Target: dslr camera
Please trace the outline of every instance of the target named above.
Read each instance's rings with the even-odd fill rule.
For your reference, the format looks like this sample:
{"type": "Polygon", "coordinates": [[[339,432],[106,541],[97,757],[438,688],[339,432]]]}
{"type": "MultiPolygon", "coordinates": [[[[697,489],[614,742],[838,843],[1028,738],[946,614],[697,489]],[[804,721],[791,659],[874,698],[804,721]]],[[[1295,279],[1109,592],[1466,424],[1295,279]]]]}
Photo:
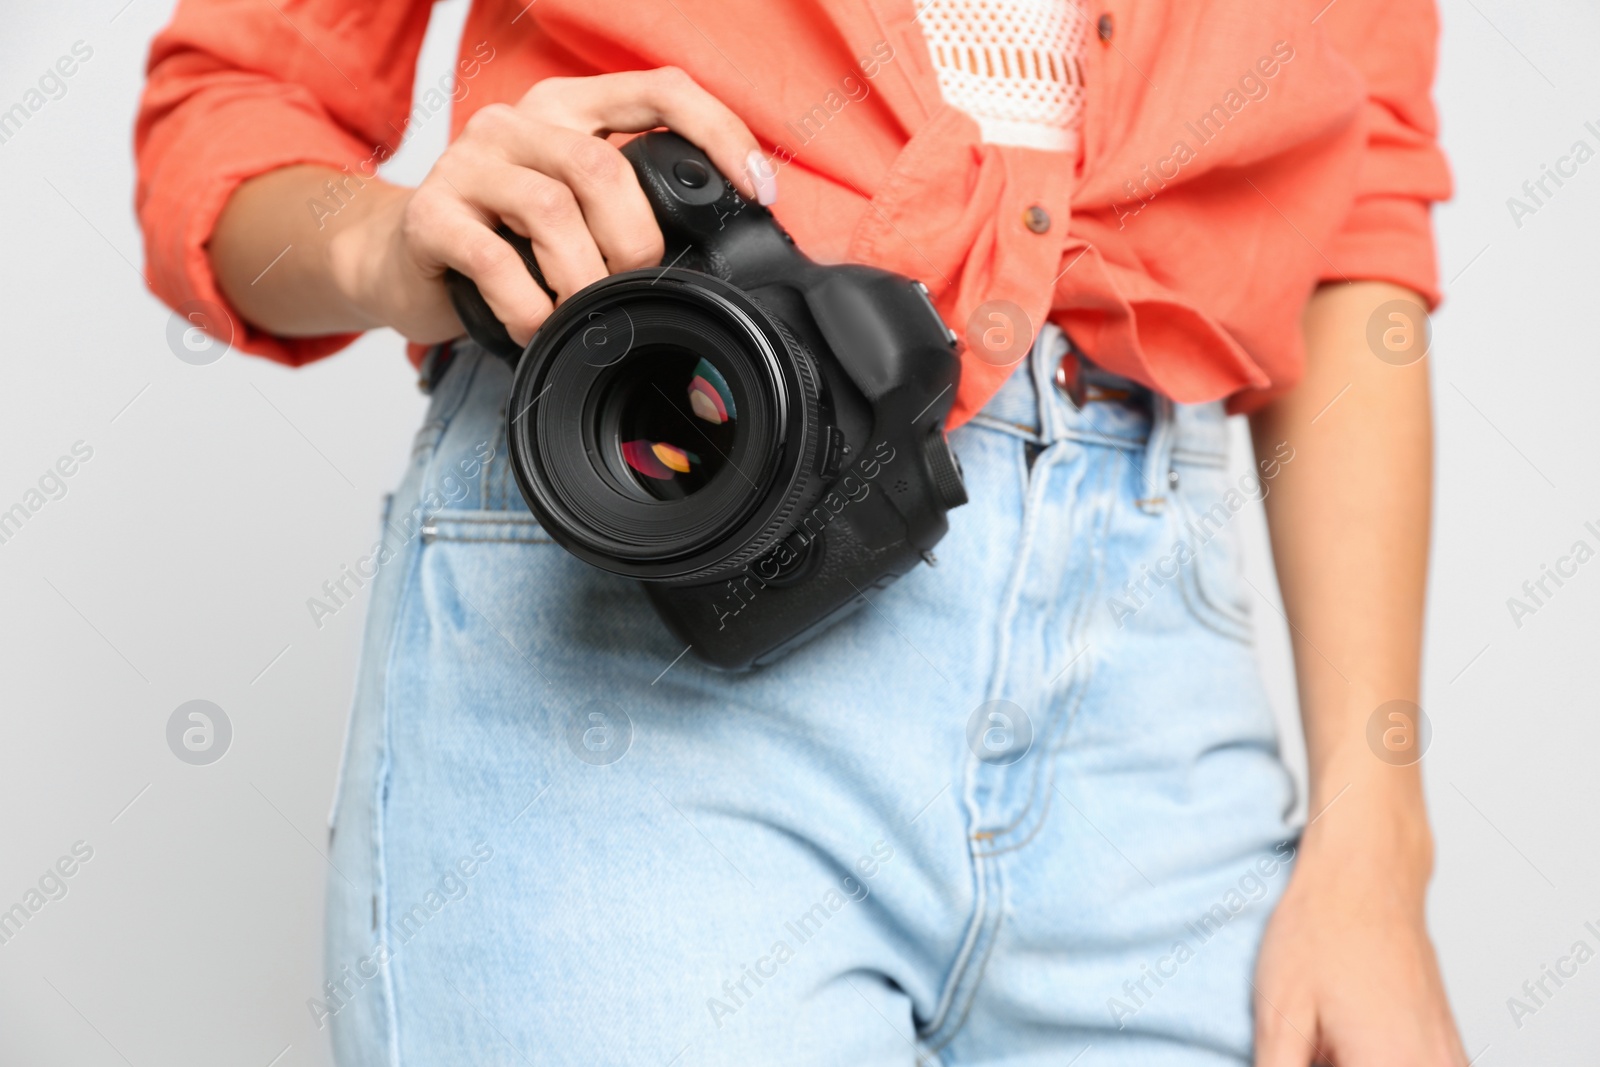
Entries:
{"type": "MultiPolygon", "coordinates": [[[[671,132],[653,132],[623,146],[665,236],[664,266],[612,275],[587,287],[558,306],[524,349],[513,343],[469,279],[450,274],[451,297],[472,338],[516,368],[507,410],[508,455],[527,506],[556,543],[591,565],[639,580],[667,628],[711,666],[736,670],[770,662],[845,616],[925,559],[948,529],[946,511],[967,502],[961,471],[943,430],[959,377],[956,337],[939,318],[922,283],[863,265],[819,265],[805,256],[764,207],[746,200],[691,143],[671,132]]],[[[528,241],[501,227],[536,279],[544,284],[528,241]]]]}

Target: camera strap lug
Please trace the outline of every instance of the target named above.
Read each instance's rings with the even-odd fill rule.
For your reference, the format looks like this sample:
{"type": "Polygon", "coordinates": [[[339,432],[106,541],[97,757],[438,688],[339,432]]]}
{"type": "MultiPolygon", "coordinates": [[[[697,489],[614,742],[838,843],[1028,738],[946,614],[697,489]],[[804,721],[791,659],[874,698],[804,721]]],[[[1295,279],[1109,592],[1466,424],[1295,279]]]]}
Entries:
{"type": "Polygon", "coordinates": [[[830,479],[838,473],[846,456],[850,454],[851,449],[845,441],[843,433],[836,425],[827,429],[827,440],[824,446],[822,464],[819,473],[825,479],[830,479]]]}

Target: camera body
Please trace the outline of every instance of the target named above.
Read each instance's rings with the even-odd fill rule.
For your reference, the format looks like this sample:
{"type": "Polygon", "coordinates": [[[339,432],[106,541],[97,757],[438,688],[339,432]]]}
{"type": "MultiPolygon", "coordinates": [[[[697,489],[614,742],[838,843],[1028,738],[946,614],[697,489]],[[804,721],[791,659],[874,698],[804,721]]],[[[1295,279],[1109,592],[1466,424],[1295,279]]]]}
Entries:
{"type": "MultiPolygon", "coordinates": [[[[922,562],[947,530],[946,511],[967,501],[959,467],[943,430],[960,374],[956,337],[939,318],[920,282],[863,265],[819,265],[803,255],[766,209],[743,198],[696,147],[673,133],[646,133],[623,147],[665,235],[665,266],[613,275],[563,301],[523,351],[513,344],[469,280],[449,278],[453,300],[472,337],[516,366],[507,416],[508,455],[529,508],[556,542],[596,567],[639,579],[664,624],[702,660],[728,670],[767,663],[865,604],[867,598],[922,562]]],[[[544,284],[527,241],[502,228],[536,277],[544,284]]]]}

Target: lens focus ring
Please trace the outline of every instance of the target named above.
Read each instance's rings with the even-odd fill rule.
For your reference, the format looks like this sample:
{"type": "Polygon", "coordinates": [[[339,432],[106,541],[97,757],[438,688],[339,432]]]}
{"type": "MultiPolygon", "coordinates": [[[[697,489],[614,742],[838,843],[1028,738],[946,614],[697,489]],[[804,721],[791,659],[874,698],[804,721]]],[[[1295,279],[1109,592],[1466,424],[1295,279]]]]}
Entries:
{"type": "Polygon", "coordinates": [[[507,441],[513,470],[530,508],[556,541],[595,566],[632,577],[662,580],[701,580],[737,570],[769,550],[787,533],[794,513],[819,493],[820,381],[814,360],[783,323],[740,289],[700,272],[671,269],[615,275],[566,300],[541,330],[518,367],[509,403],[507,441]],[[611,329],[627,338],[621,354],[599,361],[588,358],[590,334],[611,329]]]}
{"type": "Polygon", "coordinates": [[[681,576],[683,581],[697,581],[737,571],[772,550],[789,532],[797,510],[811,506],[821,487],[819,471],[824,437],[820,420],[820,381],[814,358],[807,347],[797,340],[783,322],[774,315],[766,314],[767,321],[781,338],[799,384],[795,398],[798,403],[791,415],[801,432],[802,441],[793,483],[763,529],[741,549],[722,562],[699,572],[681,576]]]}

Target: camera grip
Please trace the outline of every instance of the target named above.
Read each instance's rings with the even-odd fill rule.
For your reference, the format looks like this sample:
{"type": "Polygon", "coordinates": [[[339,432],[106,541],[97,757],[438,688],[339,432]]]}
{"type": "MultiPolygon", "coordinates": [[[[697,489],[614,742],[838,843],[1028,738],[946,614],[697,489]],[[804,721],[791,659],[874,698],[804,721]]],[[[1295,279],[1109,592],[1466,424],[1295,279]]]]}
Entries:
{"type": "MultiPolygon", "coordinates": [[[[499,321],[472,280],[452,268],[445,271],[445,281],[453,307],[471,339],[514,367],[525,349],[511,338],[504,324],[499,321]]],[[[529,239],[519,235],[502,223],[496,227],[496,233],[516,250],[534,280],[555,303],[557,297],[546,281],[536,261],[529,239]]]]}

